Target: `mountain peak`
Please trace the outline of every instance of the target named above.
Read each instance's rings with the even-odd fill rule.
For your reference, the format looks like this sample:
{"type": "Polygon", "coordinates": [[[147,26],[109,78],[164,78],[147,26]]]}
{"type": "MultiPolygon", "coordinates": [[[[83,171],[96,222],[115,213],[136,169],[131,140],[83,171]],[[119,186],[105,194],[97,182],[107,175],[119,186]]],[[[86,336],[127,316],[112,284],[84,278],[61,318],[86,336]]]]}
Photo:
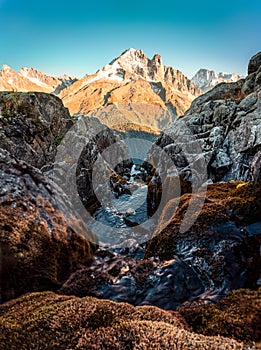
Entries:
{"type": "Polygon", "coordinates": [[[18,73],[22,75],[31,74],[29,73],[33,74],[32,73],[38,74],[36,73],[41,73],[41,72],[34,68],[30,67],[31,68],[26,67],[22,67],[20,71],[18,73]]]}
{"type": "Polygon", "coordinates": [[[164,67],[161,56],[159,54],[155,54],[151,60],[145,55],[143,51],[139,49],[129,48],[123,52],[116,58],[97,72],[97,76],[90,81],[98,80],[102,78],[109,80],[113,80],[117,81],[143,79],[149,81],[160,81],[164,80],[164,67]]]}
{"type": "MultiPolygon", "coordinates": [[[[100,69],[94,74],[86,76],[62,92],[61,96],[66,107],[68,107],[72,114],[83,115],[87,115],[98,109],[98,106],[103,106],[111,111],[119,105],[132,104],[151,105],[155,113],[162,116],[166,111],[173,116],[182,115],[189,106],[193,98],[199,95],[201,91],[199,87],[194,85],[182,72],[174,68],[165,66],[162,61],[161,55],[155,53],[152,58],[148,58],[142,50],[137,50],[133,48],[129,48],[120,54],[120,55],[100,69]]],[[[131,120],[139,123],[139,119],[148,121],[146,115],[152,113],[149,106],[144,115],[137,118],[138,112],[130,110],[131,120]]],[[[113,117],[109,124],[115,123],[117,118],[113,117]]],[[[122,121],[122,117],[120,113],[118,110],[117,114],[122,121]]],[[[158,126],[162,122],[158,121],[158,126]]]]}
{"type": "Polygon", "coordinates": [[[123,51],[119,57],[124,56],[125,54],[125,56],[129,55],[133,56],[138,55],[144,55],[144,52],[140,49],[128,48],[130,49],[126,49],[124,52],[123,51]]]}
{"type": "Polygon", "coordinates": [[[12,74],[16,72],[9,66],[5,64],[2,66],[2,67],[0,72],[4,74],[7,73],[12,73],[12,74]]]}
{"type": "Polygon", "coordinates": [[[109,65],[113,65],[116,62],[126,60],[130,61],[131,60],[135,60],[138,58],[147,58],[142,50],[138,49],[130,48],[124,51],[117,57],[110,62],[109,65]]]}
{"type": "Polygon", "coordinates": [[[216,85],[222,82],[228,82],[226,83],[235,82],[240,79],[244,77],[243,76],[236,73],[230,73],[220,72],[218,73],[213,70],[210,70],[202,68],[192,77],[194,78],[191,79],[194,84],[198,86],[205,92],[211,89],[216,85]]]}

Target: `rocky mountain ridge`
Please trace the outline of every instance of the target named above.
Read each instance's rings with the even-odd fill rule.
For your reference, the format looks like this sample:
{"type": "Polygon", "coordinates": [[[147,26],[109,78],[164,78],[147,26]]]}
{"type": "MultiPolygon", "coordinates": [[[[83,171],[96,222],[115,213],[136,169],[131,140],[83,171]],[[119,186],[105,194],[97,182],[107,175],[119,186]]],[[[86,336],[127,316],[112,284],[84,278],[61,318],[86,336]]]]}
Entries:
{"type": "Polygon", "coordinates": [[[126,129],[126,133],[135,124],[140,128],[145,125],[157,131],[162,129],[175,120],[177,116],[183,115],[195,97],[199,96],[203,91],[207,91],[217,84],[224,81],[228,82],[237,80],[241,77],[236,74],[217,74],[213,71],[202,69],[190,80],[180,71],[172,67],[165,66],[160,55],[156,53],[150,60],[143,51],[130,48],[99,70],[95,74],[87,75],[78,80],[76,78],[65,75],[60,77],[53,77],[32,68],[23,68],[17,73],[5,64],[0,72],[0,90],[15,91],[37,91],[50,93],[58,95],[69,110],[71,114],[93,116],[99,118],[101,122],[116,130],[126,129]]]}
{"type": "Polygon", "coordinates": [[[59,96],[72,114],[97,117],[108,126],[121,131],[127,124],[140,126],[145,125],[157,131],[163,128],[188,109],[193,99],[201,94],[201,90],[179,70],[164,65],[160,54],[155,54],[152,59],[147,58],[142,50],[128,49],[119,56],[92,75],[87,75],[78,80],[72,77],[65,76],[59,77],[52,77],[32,68],[23,68],[17,73],[5,64],[0,72],[0,91],[35,91],[51,93],[59,96]]]}
{"type": "Polygon", "coordinates": [[[17,74],[12,68],[7,65],[3,65],[2,69],[0,71],[0,91],[7,91],[30,92],[43,92],[57,94],[63,89],[74,83],[77,79],[66,74],[60,77],[53,77],[48,75],[33,68],[29,68],[23,67],[17,74]]]}
{"type": "Polygon", "coordinates": [[[192,100],[201,93],[200,88],[196,86],[180,71],[164,65],[161,56],[157,54],[151,59],[147,58],[142,50],[129,49],[125,51],[117,58],[92,75],[86,76],[61,92],[60,96],[66,106],[72,114],[85,115],[91,114],[98,117],[101,121],[110,127],[130,123],[143,124],[156,129],[160,129],[176,118],[176,116],[182,114],[189,106],[192,100]]]}
{"type": "Polygon", "coordinates": [[[226,83],[235,82],[239,80],[244,78],[244,76],[236,73],[230,73],[220,72],[218,73],[213,70],[210,70],[202,68],[192,77],[191,81],[196,85],[200,87],[203,92],[206,92],[212,89],[212,88],[220,83],[224,82],[226,83]]]}

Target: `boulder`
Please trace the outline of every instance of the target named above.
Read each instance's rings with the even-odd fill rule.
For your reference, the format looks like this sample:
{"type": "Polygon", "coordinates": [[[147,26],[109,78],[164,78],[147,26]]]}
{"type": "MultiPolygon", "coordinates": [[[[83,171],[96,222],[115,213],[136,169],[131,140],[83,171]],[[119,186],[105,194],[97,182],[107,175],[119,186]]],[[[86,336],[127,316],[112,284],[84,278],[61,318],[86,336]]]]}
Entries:
{"type": "Polygon", "coordinates": [[[0,294],[2,302],[8,300],[30,291],[55,290],[75,271],[89,263],[92,259],[95,245],[89,242],[86,237],[94,241],[92,236],[81,223],[71,212],[67,211],[67,218],[59,209],[58,201],[61,196],[57,187],[37,169],[22,161],[17,160],[6,151],[0,149],[0,271],[1,289],[0,294]]]}
{"type": "Polygon", "coordinates": [[[68,110],[64,107],[62,101],[57,97],[44,93],[40,93],[0,92],[0,148],[5,149],[17,158],[25,161],[35,167],[40,168],[44,166],[49,165],[54,161],[57,148],[65,134],[73,124],[73,121],[69,114],[68,110]]]}

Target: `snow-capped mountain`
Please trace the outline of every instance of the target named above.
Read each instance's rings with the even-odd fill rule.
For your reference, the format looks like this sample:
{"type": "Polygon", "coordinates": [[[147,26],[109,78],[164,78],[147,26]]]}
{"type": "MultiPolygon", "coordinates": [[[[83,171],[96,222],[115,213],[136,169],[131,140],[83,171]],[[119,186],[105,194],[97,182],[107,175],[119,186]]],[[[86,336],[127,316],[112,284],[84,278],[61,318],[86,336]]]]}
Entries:
{"type": "Polygon", "coordinates": [[[104,123],[111,127],[117,124],[122,124],[118,129],[122,130],[122,126],[129,123],[143,125],[156,130],[161,129],[181,115],[189,108],[193,99],[201,94],[202,90],[190,80],[180,71],[172,67],[165,66],[160,55],[156,53],[150,60],[143,51],[131,48],[125,51],[119,56],[93,74],[84,76],[80,81],[66,75],[59,77],[53,77],[32,68],[22,68],[18,73],[5,65],[0,72],[0,90],[19,91],[41,91],[56,94],[62,99],[64,104],[69,110],[71,114],[82,115],[93,115],[99,118],[104,123]]]}
{"type": "Polygon", "coordinates": [[[76,81],[76,78],[65,75],[61,77],[55,77],[49,76],[44,73],[32,68],[22,68],[18,73],[14,71],[10,66],[4,65],[0,72],[0,90],[13,91],[21,91],[25,92],[30,91],[37,91],[57,94],[64,88],[69,86],[76,81]]]}
{"type": "Polygon", "coordinates": [[[215,71],[206,69],[200,69],[193,77],[192,79],[191,79],[194,84],[200,87],[203,92],[209,91],[211,89],[218,84],[222,82],[230,83],[231,82],[235,82],[245,77],[236,73],[223,73],[225,72],[216,73],[215,71]]]}
{"type": "Polygon", "coordinates": [[[129,122],[143,124],[153,128],[161,128],[186,111],[189,107],[193,99],[201,93],[200,87],[194,85],[182,72],[171,67],[164,66],[160,54],[155,54],[151,60],[146,56],[142,50],[136,50],[132,48],[123,52],[120,56],[116,58],[92,75],[86,76],[62,91],[59,95],[72,114],[85,115],[95,114],[107,125],[112,126],[120,122],[125,123],[129,122]]]}
{"type": "Polygon", "coordinates": [[[142,50],[137,50],[130,48],[122,53],[121,55],[113,60],[102,68],[97,71],[96,74],[84,77],[83,85],[92,83],[96,81],[103,80],[117,82],[128,82],[142,79],[151,82],[164,82],[168,84],[179,91],[187,92],[197,96],[200,92],[200,89],[192,84],[188,78],[184,76],[182,72],[173,68],[163,65],[162,59],[159,54],[155,54],[152,59],[147,58],[147,57],[142,50]]]}
{"type": "Polygon", "coordinates": [[[71,77],[67,75],[64,75],[60,77],[55,77],[47,75],[44,73],[32,68],[22,68],[19,72],[18,74],[28,79],[34,83],[38,85],[43,87],[47,91],[51,93],[51,92],[56,94],[58,93],[64,88],[69,86],[77,80],[75,77],[71,77]]]}

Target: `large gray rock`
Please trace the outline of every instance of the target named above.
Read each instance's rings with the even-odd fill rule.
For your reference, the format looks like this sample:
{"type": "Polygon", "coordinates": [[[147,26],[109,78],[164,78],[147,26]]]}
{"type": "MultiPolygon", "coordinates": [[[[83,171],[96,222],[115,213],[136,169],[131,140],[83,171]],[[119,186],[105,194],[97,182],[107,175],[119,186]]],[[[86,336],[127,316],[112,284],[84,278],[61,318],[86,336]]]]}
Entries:
{"type": "Polygon", "coordinates": [[[57,146],[58,146],[65,134],[73,124],[72,120],[67,109],[63,105],[62,101],[58,97],[44,93],[29,93],[7,92],[0,92],[0,148],[5,149],[18,158],[38,168],[48,165],[54,161],[57,146]]]}
{"type": "Polygon", "coordinates": [[[65,136],[58,148],[53,168],[48,174],[63,190],[67,195],[77,212],[82,214],[82,218],[85,222],[89,220],[96,209],[101,205],[101,201],[104,201],[105,206],[109,205],[111,193],[112,177],[118,174],[122,174],[125,167],[130,171],[133,162],[128,160],[129,154],[125,144],[120,137],[96,118],[88,117],[81,117],[74,125],[65,136]]]}
{"type": "Polygon", "coordinates": [[[75,271],[91,261],[95,245],[88,241],[86,237],[92,240],[90,231],[78,220],[69,204],[65,203],[66,197],[58,187],[47,178],[37,169],[22,161],[15,159],[7,151],[0,149],[0,279],[1,283],[0,298],[3,302],[30,291],[55,290],[75,271]],[[63,206],[67,208],[66,212],[62,210],[63,206]]]}

